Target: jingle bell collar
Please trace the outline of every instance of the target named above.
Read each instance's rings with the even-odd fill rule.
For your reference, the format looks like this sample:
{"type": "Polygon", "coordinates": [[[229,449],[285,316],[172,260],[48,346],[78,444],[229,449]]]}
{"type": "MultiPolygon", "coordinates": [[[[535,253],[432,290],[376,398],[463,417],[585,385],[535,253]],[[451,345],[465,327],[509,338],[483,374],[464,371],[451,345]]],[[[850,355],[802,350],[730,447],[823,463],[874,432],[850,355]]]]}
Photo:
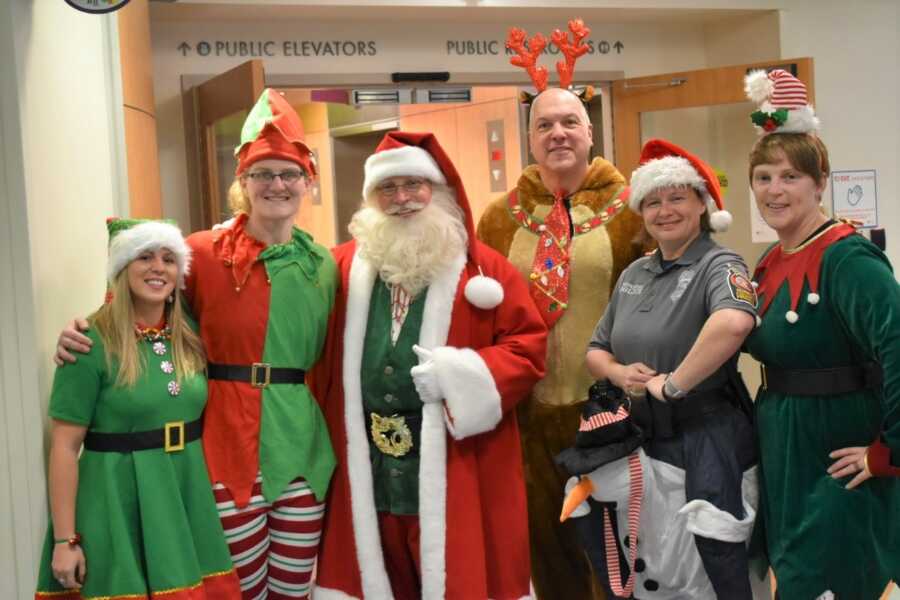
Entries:
{"type": "Polygon", "coordinates": [[[745,77],[745,92],[748,98],[759,105],[759,109],[751,114],[751,119],[759,134],[764,135],[771,133],[808,133],[818,131],[820,123],[808,101],[806,86],[798,79],[783,69],[776,69],[769,72],[758,70],[753,71],[745,77]]]}
{"type": "MultiPolygon", "coordinates": [[[[435,183],[448,186],[454,190],[456,202],[464,214],[464,224],[467,234],[468,255],[474,264],[478,264],[478,247],[471,210],[462,181],[452,162],[440,145],[433,133],[424,133],[393,131],[385,135],[373,154],[366,160],[363,193],[365,199],[370,200],[378,183],[390,177],[421,177],[435,183]]],[[[484,275],[479,266],[479,274],[470,278],[464,290],[465,298],[476,307],[487,310],[493,309],[501,303],[504,297],[503,289],[499,282],[484,275]]]]}
{"type": "Polygon", "coordinates": [[[686,150],[664,139],[651,139],[643,147],[640,159],[640,166],[632,174],[628,196],[629,208],[640,215],[640,206],[643,199],[653,191],[668,187],[689,186],[695,189],[706,204],[709,215],[711,228],[716,232],[726,231],[732,222],[732,216],[724,207],[721,188],[718,177],[715,172],[708,164],[686,150]]]}
{"type": "Polygon", "coordinates": [[[173,221],[109,218],[107,222],[109,241],[109,257],[107,273],[107,280],[111,286],[117,275],[132,261],[145,251],[153,251],[163,248],[170,250],[175,256],[178,269],[178,287],[183,290],[185,278],[189,272],[191,257],[191,251],[184,239],[180,230],[173,221]]]}
{"type": "Polygon", "coordinates": [[[240,144],[234,152],[238,160],[236,175],[240,175],[254,163],[267,159],[278,159],[290,161],[299,164],[311,177],[317,175],[310,150],[304,141],[305,135],[301,119],[287,101],[275,90],[266,88],[246,118],[242,128],[240,144]]]}

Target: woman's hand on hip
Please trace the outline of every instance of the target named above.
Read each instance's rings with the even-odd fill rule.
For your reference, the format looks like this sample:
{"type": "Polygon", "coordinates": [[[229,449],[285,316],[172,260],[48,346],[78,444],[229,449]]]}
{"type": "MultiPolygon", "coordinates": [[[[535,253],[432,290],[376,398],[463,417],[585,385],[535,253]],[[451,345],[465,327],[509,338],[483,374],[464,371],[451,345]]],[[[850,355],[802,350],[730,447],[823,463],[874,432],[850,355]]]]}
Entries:
{"type": "Polygon", "coordinates": [[[846,447],[834,451],[829,454],[829,458],[838,459],[828,468],[827,472],[835,479],[839,479],[853,475],[851,481],[844,487],[851,490],[873,476],[867,468],[866,461],[866,457],[867,447],[846,447]]]}

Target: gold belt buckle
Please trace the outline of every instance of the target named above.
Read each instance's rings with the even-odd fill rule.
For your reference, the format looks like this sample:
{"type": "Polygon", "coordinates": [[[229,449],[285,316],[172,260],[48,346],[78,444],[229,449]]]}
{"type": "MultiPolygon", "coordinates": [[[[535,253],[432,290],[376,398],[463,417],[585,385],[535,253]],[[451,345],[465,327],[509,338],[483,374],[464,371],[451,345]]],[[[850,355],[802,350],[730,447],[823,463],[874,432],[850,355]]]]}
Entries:
{"type": "Polygon", "coordinates": [[[164,427],[164,451],[168,453],[183,450],[185,446],[185,425],[184,421],[177,421],[175,422],[167,422],[164,427]],[[175,437],[177,437],[177,442],[173,443],[173,432],[175,432],[175,437]]]}
{"type": "Polygon", "coordinates": [[[251,386],[258,388],[265,388],[270,384],[271,366],[267,363],[253,363],[251,367],[251,386]],[[259,370],[264,370],[264,377],[261,382],[259,378],[259,370]]]}
{"type": "Polygon", "coordinates": [[[760,363],[761,377],[761,385],[763,390],[767,390],[767,373],[765,364],[760,363]]]}
{"type": "Polygon", "coordinates": [[[390,456],[401,457],[409,453],[413,446],[411,431],[402,415],[383,416],[375,413],[371,413],[371,429],[372,439],[379,451],[390,456]]]}

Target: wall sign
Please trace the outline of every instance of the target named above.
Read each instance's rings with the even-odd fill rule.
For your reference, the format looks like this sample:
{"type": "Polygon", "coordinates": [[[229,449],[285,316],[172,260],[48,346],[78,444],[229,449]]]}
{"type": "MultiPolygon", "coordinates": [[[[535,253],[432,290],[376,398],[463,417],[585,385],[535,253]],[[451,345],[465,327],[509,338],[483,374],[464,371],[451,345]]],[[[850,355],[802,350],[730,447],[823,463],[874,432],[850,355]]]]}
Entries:
{"type": "Polygon", "coordinates": [[[860,222],[863,228],[873,228],[878,226],[876,170],[856,170],[854,171],[834,171],[831,176],[832,206],[834,216],[860,222]]]}

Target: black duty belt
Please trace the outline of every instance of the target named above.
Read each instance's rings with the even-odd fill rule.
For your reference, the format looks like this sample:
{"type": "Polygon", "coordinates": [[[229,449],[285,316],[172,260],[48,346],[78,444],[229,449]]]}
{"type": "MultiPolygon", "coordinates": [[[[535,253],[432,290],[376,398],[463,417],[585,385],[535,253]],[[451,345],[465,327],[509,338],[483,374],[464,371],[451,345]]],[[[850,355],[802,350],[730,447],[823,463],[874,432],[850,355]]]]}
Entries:
{"type": "Polygon", "coordinates": [[[396,457],[402,457],[408,455],[418,455],[421,435],[422,413],[397,413],[389,415],[383,415],[373,412],[367,412],[369,424],[368,430],[370,438],[377,449],[384,454],[396,457]]]}
{"type": "Polygon", "coordinates": [[[207,363],[207,374],[209,379],[248,382],[254,387],[264,388],[270,384],[281,384],[285,383],[300,384],[305,383],[305,371],[301,369],[291,368],[272,367],[267,363],[254,363],[250,366],[207,363]]]}
{"type": "Polygon", "coordinates": [[[731,394],[727,386],[713,390],[690,393],[681,400],[670,402],[661,401],[649,394],[631,399],[631,414],[636,423],[644,430],[648,437],[669,438],[682,430],[684,426],[718,410],[731,403],[731,394]]]}
{"type": "Polygon", "coordinates": [[[810,396],[833,395],[843,394],[866,389],[877,389],[881,387],[883,380],[881,365],[873,362],[864,364],[824,369],[803,369],[787,370],[761,365],[761,382],[764,390],[791,395],[810,396]]]}
{"type": "Polygon", "coordinates": [[[166,423],[164,427],[159,429],[135,432],[111,433],[88,431],[83,442],[86,450],[101,452],[120,452],[125,453],[151,449],[162,448],[167,452],[173,452],[183,450],[186,444],[201,438],[202,428],[202,418],[190,422],[178,421],[166,423]]]}

